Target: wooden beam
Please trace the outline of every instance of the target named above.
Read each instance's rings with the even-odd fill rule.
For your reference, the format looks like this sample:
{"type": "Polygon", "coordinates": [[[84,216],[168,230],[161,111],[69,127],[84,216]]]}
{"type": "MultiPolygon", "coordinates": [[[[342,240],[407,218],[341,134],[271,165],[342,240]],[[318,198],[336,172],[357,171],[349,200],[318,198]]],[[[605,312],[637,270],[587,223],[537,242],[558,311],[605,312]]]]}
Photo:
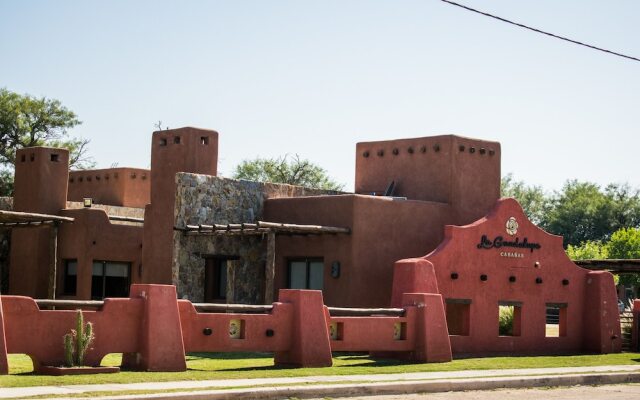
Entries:
{"type": "Polygon", "coordinates": [[[112,215],[108,215],[109,220],[116,221],[126,222],[139,223],[143,224],[144,222],[144,218],[127,217],[123,216],[112,215]]]}
{"type": "Polygon", "coordinates": [[[349,308],[331,307],[327,307],[329,312],[331,316],[373,316],[377,315],[394,316],[403,316],[405,311],[404,309],[400,308],[349,308]]]}
{"type": "Polygon", "coordinates": [[[269,232],[267,235],[267,251],[266,255],[265,276],[265,293],[264,298],[266,304],[272,303],[274,299],[274,287],[275,271],[276,253],[275,248],[276,236],[275,232],[269,232]]]}
{"type": "Polygon", "coordinates": [[[574,260],[573,262],[583,268],[591,270],[603,270],[615,273],[640,273],[640,260],[636,259],[607,259],[603,260],[574,260]]]}
{"type": "Polygon", "coordinates": [[[66,300],[44,299],[36,299],[35,301],[37,305],[41,308],[46,307],[52,307],[70,309],[91,307],[96,308],[102,307],[105,301],[85,300],[66,300]]]}
{"type": "Polygon", "coordinates": [[[270,228],[277,229],[283,231],[303,231],[307,233],[315,232],[328,233],[350,233],[350,228],[335,227],[315,225],[305,225],[293,224],[277,223],[261,221],[257,221],[257,228],[270,228]]]}
{"type": "Polygon", "coordinates": [[[257,313],[267,313],[273,311],[273,305],[257,305],[235,304],[227,304],[205,303],[193,303],[193,305],[198,312],[218,312],[222,313],[229,312],[237,312],[244,313],[248,312],[257,313]]]}
{"type": "Polygon", "coordinates": [[[55,215],[44,214],[23,212],[11,211],[4,211],[0,210],[0,221],[7,223],[28,222],[47,221],[66,222],[70,223],[74,221],[74,218],[55,215]]]}

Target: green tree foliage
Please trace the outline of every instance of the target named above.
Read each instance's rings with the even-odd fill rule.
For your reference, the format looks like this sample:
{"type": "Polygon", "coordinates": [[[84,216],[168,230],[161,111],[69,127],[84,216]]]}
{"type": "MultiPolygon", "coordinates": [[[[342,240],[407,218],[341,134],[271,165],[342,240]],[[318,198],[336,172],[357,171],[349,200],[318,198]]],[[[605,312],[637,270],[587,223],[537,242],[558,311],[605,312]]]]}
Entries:
{"type": "Polygon", "coordinates": [[[566,183],[561,191],[554,194],[550,201],[550,205],[541,223],[543,229],[563,236],[565,247],[569,244],[575,245],[590,241],[600,241],[609,239],[612,233],[622,228],[629,227],[638,227],[640,223],[640,196],[637,190],[632,190],[628,185],[610,184],[602,191],[599,186],[593,183],[571,180],[566,183]]]}
{"type": "Polygon", "coordinates": [[[513,197],[522,205],[523,209],[532,222],[549,232],[563,236],[565,247],[571,245],[574,251],[593,251],[597,243],[607,241],[613,232],[623,228],[635,228],[640,227],[640,192],[626,184],[610,184],[603,189],[595,183],[572,180],[567,181],[561,190],[547,195],[540,186],[528,186],[524,182],[514,180],[512,175],[508,174],[502,179],[501,186],[502,197],[513,197]],[[587,243],[588,248],[582,248],[582,243],[587,243]]]}
{"type": "Polygon", "coordinates": [[[568,244],[566,251],[567,255],[573,260],[603,259],[609,258],[608,246],[598,241],[588,241],[578,245],[574,245],[568,244]]]}
{"type": "MultiPolygon", "coordinates": [[[[609,258],[614,259],[640,259],[640,230],[632,228],[623,228],[612,234],[610,241],[606,244],[607,247],[609,258]]],[[[620,274],[619,283],[636,287],[640,286],[640,274],[620,274]]]]}
{"type": "Polygon", "coordinates": [[[80,124],[76,114],[65,107],[57,100],[17,94],[4,88],[0,88],[0,169],[4,172],[0,173],[2,194],[6,195],[13,184],[12,173],[15,160],[16,150],[26,147],[39,146],[47,146],[67,148],[70,152],[70,165],[76,169],[89,168],[94,165],[91,159],[86,155],[88,139],[69,138],[68,130],[80,124]]]}
{"type": "Polygon", "coordinates": [[[544,219],[545,214],[549,206],[550,201],[543,190],[541,186],[528,186],[522,181],[515,181],[511,173],[501,179],[501,193],[502,197],[513,197],[519,202],[528,218],[535,224],[540,225],[544,219]]]}
{"type": "Polygon", "coordinates": [[[232,178],[263,182],[282,183],[320,189],[333,190],[341,190],[344,185],[338,183],[331,179],[323,168],[312,163],[309,160],[303,159],[296,155],[290,159],[286,156],[277,158],[257,158],[253,160],[245,160],[235,168],[232,178]]]}
{"type": "MultiPolygon", "coordinates": [[[[605,242],[591,241],[584,242],[577,246],[569,245],[567,249],[567,255],[574,260],[597,259],[640,259],[640,230],[635,228],[622,228],[612,234],[610,240],[605,242]]],[[[636,287],[640,286],[640,274],[620,274],[616,279],[616,285],[618,283],[636,287]]]]}

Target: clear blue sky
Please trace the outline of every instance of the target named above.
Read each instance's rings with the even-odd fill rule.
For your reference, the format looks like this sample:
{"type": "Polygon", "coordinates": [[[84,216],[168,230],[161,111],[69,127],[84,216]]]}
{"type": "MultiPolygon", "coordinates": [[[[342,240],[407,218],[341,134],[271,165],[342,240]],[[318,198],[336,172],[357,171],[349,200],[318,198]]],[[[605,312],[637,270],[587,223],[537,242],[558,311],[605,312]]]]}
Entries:
{"type": "MultiPolygon", "coordinates": [[[[214,129],[220,133],[220,172],[228,176],[241,159],[297,153],[325,167],[331,175],[353,189],[355,142],[452,133],[502,142],[502,174],[512,172],[516,178],[551,190],[560,188],[565,180],[575,178],[599,183],[626,182],[640,187],[638,170],[640,147],[640,64],[516,28],[434,0],[406,1],[59,1],[0,0],[0,86],[16,92],[59,99],[84,121],[71,134],[91,139],[90,151],[100,167],[118,166],[149,167],[150,136],[158,119],[171,128],[189,125],[214,129]]],[[[640,1],[604,1],[570,0],[493,1],[459,0],[465,4],[551,32],[640,57],[640,1]]]]}

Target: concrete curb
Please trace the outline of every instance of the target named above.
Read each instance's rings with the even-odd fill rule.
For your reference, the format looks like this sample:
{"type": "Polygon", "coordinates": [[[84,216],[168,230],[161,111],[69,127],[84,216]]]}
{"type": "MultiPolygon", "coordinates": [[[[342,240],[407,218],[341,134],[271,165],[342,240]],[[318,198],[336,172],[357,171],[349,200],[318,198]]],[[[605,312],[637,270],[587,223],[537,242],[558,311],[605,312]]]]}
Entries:
{"type": "MultiPolygon", "coordinates": [[[[184,392],[163,393],[144,395],[131,395],[100,397],[100,399],[122,400],[126,399],[165,400],[211,400],[267,399],[297,397],[295,398],[314,398],[383,395],[397,395],[413,393],[430,393],[456,391],[511,389],[539,387],[551,387],[585,385],[600,385],[634,383],[640,383],[640,372],[617,372],[612,373],[578,374],[543,376],[492,377],[454,379],[445,379],[414,381],[334,384],[273,387],[256,387],[236,389],[207,390],[184,392]]],[[[76,396],[68,400],[79,400],[76,396]]]]}

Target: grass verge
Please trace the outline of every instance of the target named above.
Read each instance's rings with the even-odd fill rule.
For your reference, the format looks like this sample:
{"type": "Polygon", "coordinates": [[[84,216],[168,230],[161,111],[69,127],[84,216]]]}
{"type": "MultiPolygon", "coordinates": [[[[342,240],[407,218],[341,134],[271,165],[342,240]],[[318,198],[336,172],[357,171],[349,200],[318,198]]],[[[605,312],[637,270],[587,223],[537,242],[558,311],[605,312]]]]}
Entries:
{"type": "MultiPolygon", "coordinates": [[[[34,375],[30,358],[24,355],[9,355],[10,375],[0,376],[0,387],[17,387],[86,384],[155,382],[189,380],[208,380],[250,378],[291,377],[329,375],[348,375],[471,370],[599,366],[606,365],[640,365],[640,353],[624,353],[601,355],[546,356],[524,357],[495,357],[459,359],[448,363],[414,364],[388,359],[376,359],[360,354],[345,354],[334,356],[332,367],[322,368],[285,368],[273,366],[272,354],[256,353],[196,353],[187,355],[187,372],[135,372],[125,371],[114,374],[105,374],[55,377],[51,376],[34,375]]],[[[104,358],[102,365],[119,365],[121,357],[119,354],[111,354],[104,358]]]]}

